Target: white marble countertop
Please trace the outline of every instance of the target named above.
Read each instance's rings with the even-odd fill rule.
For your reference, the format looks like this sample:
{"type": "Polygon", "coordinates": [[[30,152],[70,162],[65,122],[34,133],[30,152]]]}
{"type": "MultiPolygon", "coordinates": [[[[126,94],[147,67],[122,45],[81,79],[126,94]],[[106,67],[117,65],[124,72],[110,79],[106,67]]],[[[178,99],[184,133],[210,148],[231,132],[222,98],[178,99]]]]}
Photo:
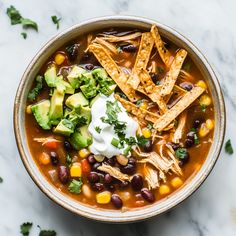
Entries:
{"type": "Polygon", "coordinates": [[[176,235],[207,236],[236,235],[236,173],[235,169],[236,163],[236,155],[228,156],[223,150],[217,163],[210,176],[196,193],[179,206],[170,212],[159,217],[137,224],[111,225],[94,222],[74,215],[50,201],[35,185],[25,170],[18,154],[14,138],[12,117],[13,113],[13,105],[15,93],[22,74],[30,60],[41,47],[54,35],[72,25],[92,17],[106,15],[125,14],[142,16],[152,18],[175,28],[189,38],[203,52],[219,73],[220,82],[224,92],[227,111],[227,126],[226,139],[231,138],[233,144],[236,148],[236,139],[235,135],[236,127],[236,81],[235,77],[236,65],[236,2],[232,0],[187,0],[167,0],[163,1],[149,0],[69,0],[65,1],[45,0],[38,1],[34,0],[15,1],[11,0],[0,0],[0,86],[0,176],[5,180],[0,186],[0,236],[11,236],[20,235],[19,230],[20,224],[27,221],[34,222],[34,226],[31,235],[38,235],[37,224],[44,228],[55,229],[59,236],[92,235],[100,236],[111,235],[134,235],[147,236],[151,235],[168,236],[176,235]],[[12,4],[26,17],[31,18],[39,23],[39,33],[30,31],[26,40],[21,37],[21,26],[11,26],[8,18],[5,13],[7,7],[12,4]],[[62,17],[61,26],[59,30],[51,23],[50,15],[57,15],[62,17]]]}

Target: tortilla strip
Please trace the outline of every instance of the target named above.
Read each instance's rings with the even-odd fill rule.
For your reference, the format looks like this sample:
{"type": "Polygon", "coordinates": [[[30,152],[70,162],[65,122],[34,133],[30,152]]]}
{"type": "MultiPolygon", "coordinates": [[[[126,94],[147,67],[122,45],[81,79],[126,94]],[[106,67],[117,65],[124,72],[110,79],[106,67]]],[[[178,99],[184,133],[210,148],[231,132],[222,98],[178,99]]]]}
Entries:
{"type": "Polygon", "coordinates": [[[180,114],[178,122],[178,126],[173,136],[172,141],[175,143],[179,143],[181,138],[182,138],[185,127],[185,126],[187,119],[187,114],[188,113],[184,112],[180,114]]]}
{"type": "Polygon", "coordinates": [[[95,56],[104,69],[105,69],[110,76],[124,93],[132,102],[134,102],[141,98],[138,96],[130,85],[125,82],[127,82],[127,78],[124,73],[123,73],[115,62],[111,57],[107,51],[102,45],[96,44],[91,44],[89,47],[89,49],[95,56]]]}
{"type": "Polygon", "coordinates": [[[180,49],[177,53],[170,67],[170,69],[167,73],[165,77],[164,82],[162,86],[161,92],[161,96],[163,96],[163,97],[171,93],[172,90],[174,86],[179,74],[183,63],[187,55],[187,51],[183,50],[185,49],[180,49]]]}
{"type": "Polygon", "coordinates": [[[142,34],[141,32],[137,32],[135,33],[123,36],[118,36],[110,35],[102,34],[104,40],[106,40],[113,43],[118,42],[126,41],[135,39],[141,36],[142,34]]]}
{"type": "Polygon", "coordinates": [[[131,85],[136,90],[140,82],[139,75],[140,70],[142,69],[146,69],[151,53],[154,43],[154,41],[152,37],[150,32],[145,32],[147,33],[142,33],[141,41],[140,44],[134,67],[131,75],[127,83],[131,85]]]}
{"type": "Polygon", "coordinates": [[[118,169],[111,166],[110,165],[102,164],[102,166],[100,166],[99,165],[98,170],[103,171],[110,174],[113,177],[121,181],[131,181],[132,177],[131,177],[126,174],[121,173],[118,169]]]}
{"type": "Polygon", "coordinates": [[[96,37],[93,42],[98,43],[103,46],[104,46],[112,52],[112,53],[117,54],[118,54],[118,51],[116,47],[112,44],[99,37],[96,37]]]}
{"type": "Polygon", "coordinates": [[[191,104],[206,90],[200,87],[194,87],[191,91],[187,92],[179,101],[178,103],[177,103],[163,115],[160,117],[154,125],[154,128],[158,130],[159,131],[161,131],[167,126],[180,114],[191,104]]]}
{"type": "Polygon", "coordinates": [[[157,171],[152,168],[148,166],[145,166],[144,169],[144,173],[145,179],[147,182],[149,190],[150,189],[154,189],[160,186],[159,182],[158,173],[157,171]]]}
{"type": "Polygon", "coordinates": [[[170,53],[165,47],[163,42],[161,38],[156,25],[152,25],[151,29],[151,33],[153,38],[158,52],[160,56],[160,57],[166,66],[169,66],[171,57],[172,57],[170,53]]]}
{"type": "Polygon", "coordinates": [[[178,85],[174,85],[174,87],[172,91],[169,95],[165,96],[164,100],[166,103],[166,105],[169,101],[172,95],[176,93],[178,94],[178,96],[184,95],[187,91],[183,89],[179,86],[178,85]]]}
{"type": "Polygon", "coordinates": [[[138,119],[143,120],[147,119],[146,120],[151,122],[154,123],[157,121],[159,116],[156,114],[148,111],[144,109],[138,107],[134,104],[122,98],[117,94],[114,95],[114,96],[123,106],[127,111],[134,115],[138,118],[138,119]]]}

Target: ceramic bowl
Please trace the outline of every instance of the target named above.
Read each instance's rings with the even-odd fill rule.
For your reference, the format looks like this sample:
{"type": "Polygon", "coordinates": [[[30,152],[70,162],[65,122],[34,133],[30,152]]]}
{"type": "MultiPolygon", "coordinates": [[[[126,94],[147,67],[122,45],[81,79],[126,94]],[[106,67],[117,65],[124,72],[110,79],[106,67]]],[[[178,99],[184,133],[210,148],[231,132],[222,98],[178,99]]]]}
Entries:
{"type": "Polygon", "coordinates": [[[147,219],[151,217],[156,216],[171,209],[191,195],[203,182],[209,174],[213,167],[219,155],[224,138],[225,128],[225,110],[223,97],[218,80],[212,68],[209,63],[199,50],[185,37],[171,28],[165,25],[155,21],[138,17],[124,16],[109,16],[107,17],[95,18],[76,25],[55,36],[37,53],[28,66],[21,80],[15,97],[14,114],[14,127],[16,140],[21,158],[24,164],[26,169],[33,180],[37,185],[48,197],[61,206],[70,211],[82,216],[99,221],[117,223],[133,222],[147,219]],[[50,55],[67,42],[79,36],[84,35],[92,31],[110,27],[133,27],[149,31],[152,24],[157,24],[161,35],[175,44],[179,47],[187,50],[190,57],[200,70],[208,84],[210,90],[212,94],[215,112],[215,128],[213,142],[206,160],[198,173],[191,178],[178,190],[171,195],[151,205],[146,206],[142,208],[137,208],[124,212],[116,210],[107,210],[91,207],[75,201],[69,197],[61,193],[45,179],[40,172],[30,153],[27,141],[25,129],[25,106],[28,92],[39,69],[46,61],[50,55]]]}

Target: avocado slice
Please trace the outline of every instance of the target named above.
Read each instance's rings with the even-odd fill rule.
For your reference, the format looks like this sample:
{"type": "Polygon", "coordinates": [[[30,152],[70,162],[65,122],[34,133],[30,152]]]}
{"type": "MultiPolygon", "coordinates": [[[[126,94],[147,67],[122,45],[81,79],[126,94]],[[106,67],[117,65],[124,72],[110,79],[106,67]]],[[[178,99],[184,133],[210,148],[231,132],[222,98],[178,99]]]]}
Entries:
{"type": "Polygon", "coordinates": [[[65,103],[66,105],[67,106],[72,109],[76,109],[80,107],[87,106],[89,105],[89,102],[84,96],[81,92],[77,93],[76,93],[68,97],[65,103]]]}
{"type": "Polygon", "coordinates": [[[92,142],[92,138],[88,131],[88,127],[89,126],[85,125],[76,130],[71,136],[69,140],[71,144],[76,150],[80,150],[81,149],[89,146],[92,142]]]}
{"type": "Polygon", "coordinates": [[[91,122],[91,108],[87,106],[88,107],[81,107],[81,115],[86,118],[88,124],[89,123],[91,122]]]}
{"type": "Polygon", "coordinates": [[[99,95],[97,95],[97,96],[92,99],[91,99],[90,103],[89,107],[90,105],[90,109],[92,107],[95,102],[99,97],[99,95]]]}
{"type": "Polygon", "coordinates": [[[53,64],[49,66],[46,71],[44,75],[45,80],[48,86],[51,87],[56,87],[57,77],[56,66],[53,64]]]}
{"type": "Polygon", "coordinates": [[[62,90],[64,86],[64,90],[66,94],[74,94],[75,90],[69,83],[64,80],[63,81],[63,76],[61,75],[57,77],[56,86],[56,87],[60,89],[61,88],[62,90]]]}
{"type": "Polygon", "coordinates": [[[31,106],[31,109],[34,116],[38,124],[45,130],[50,130],[51,128],[50,122],[49,121],[49,117],[50,101],[48,100],[43,100],[38,103],[31,106]]]}
{"type": "Polygon", "coordinates": [[[59,123],[55,128],[53,131],[54,133],[61,134],[66,136],[70,136],[74,131],[75,127],[75,125],[72,120],[66,119],[62,119],[59,123]]]}
{"type": "Polygon", "coordinates": [[[60,120],[63,116],[63,105],[64,95],[65,93],[58,90],[59,89],[54,89],[54,90],[53,94],[51,98],[51,102],[49,112],[49,117],[51,124],[56,125],[58,124],[60,120]]]}
{"type": "Polygon", "coordinates": [[[92,72],[92,73],[95,77],[95,78],[99,77],[100,78],[106,79],[108,76],[108,75],[104,68],[97,68],[96,70],[95,68],[92,72]]]}
{"type": "Polygon", "coordinates": [[[79,79],[82,77],[82,74],[86,73],[86,70],[82,68],[77,66],[73,66],[72,69],[68,75],[67,78],[72,87],[75,89],[79,88],[79,87],[81,83],[79,79]]]}

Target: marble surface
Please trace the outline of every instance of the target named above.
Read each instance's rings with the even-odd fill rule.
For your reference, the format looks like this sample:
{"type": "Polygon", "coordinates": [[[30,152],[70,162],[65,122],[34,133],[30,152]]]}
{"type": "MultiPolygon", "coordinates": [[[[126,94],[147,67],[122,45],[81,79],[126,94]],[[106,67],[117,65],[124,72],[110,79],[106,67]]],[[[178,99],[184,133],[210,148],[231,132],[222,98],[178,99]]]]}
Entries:
{"type": "Polygon", "coordinates": [[[233,144],[236,148],[236,139],[235,135],[236,125],[236,81],[235,77],[236,63],[236,30],[235,26],[236,16],[235,12],[236,4],[235,0],[187,0],[167,0],[163,1],[151,0],[69,0],[65,1],[45,0],[38,1],[34,0],[15,1],[11,0],[0,0],[0,68],[1,73],[0,82],[0,176],[5,180],[0,186],[0,236],[12,236],[19,235],[19,225],[23,222],[29,221],[35,222],[31,235],[38,235],[37,224],[44,228],[55,229],[59,236],[91,235],[124,235],[147,236],[152,235],[167,236],[178,235],[205,236],[236,235],[236,187],[235,183],[236,175],[236,155],[228,156],[223,150],[214,169],[209,177],[198,191],[182,204],[170,212],[159,217],[137,224],[111,225],[94,222],[78,217],[54,204],[39,190],[30,178],[22,164],[15,144],[12,119],[14,96],[21,76],[30,60],[41,47],[55,34],[78,22],[97,16],[121,14],[137,15],[152,18],[175,28],[193,41],[196,45],[206,56],[218,72],[221,85],[224,92],[227,111],[227,126],[226,139],[231,138],[233,144]],[[5,13],[6,9],[11,3],[25,16],[33,19],[39,23],[39,33],[29,31],[27,40],[23,39],[20,34],[22,30],[20,26],[10,26],[9,20],[5,13]],[[57,15],[62,17],[61,26],[59,30],[51,23],[50,15],[57,15]]]}

